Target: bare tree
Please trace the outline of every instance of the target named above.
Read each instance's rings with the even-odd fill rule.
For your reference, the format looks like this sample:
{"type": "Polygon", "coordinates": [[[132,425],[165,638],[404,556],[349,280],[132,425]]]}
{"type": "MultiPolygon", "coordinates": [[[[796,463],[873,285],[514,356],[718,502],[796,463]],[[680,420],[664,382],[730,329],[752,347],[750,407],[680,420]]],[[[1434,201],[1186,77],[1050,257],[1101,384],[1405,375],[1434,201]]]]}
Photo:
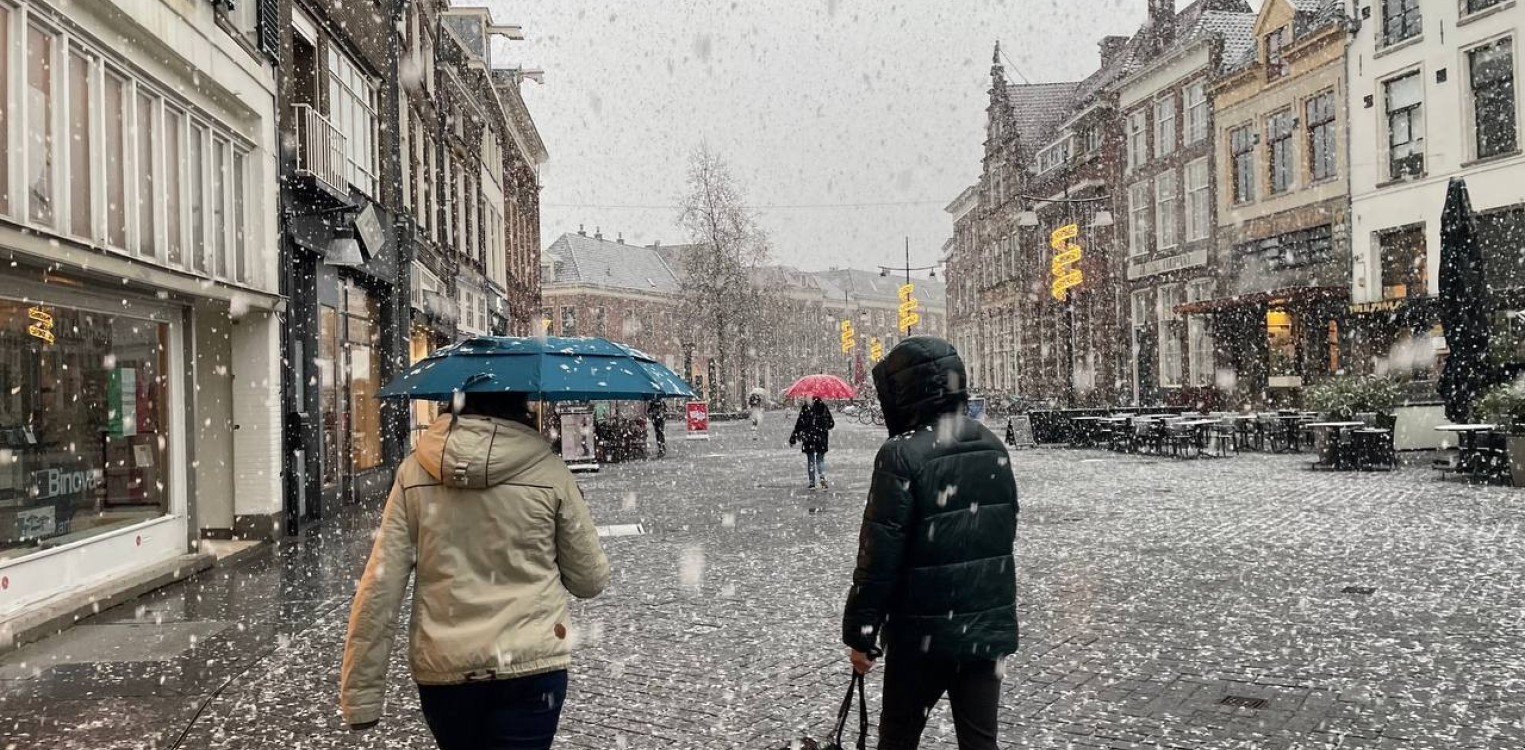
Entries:
{"type": "Polygon", "coordinates": [[[739,401],[737,378],[748,364],[748,333],[756,333],[765,292],[754,283],[755,270],[768,261],[770,253],[767,237],[746,204],[743,192],[723,160],[703,145],[692,156],[680,221],[691,241],[682,254],[685,316],[702,333],[715,358],[717,381],[710,386],[720,409],[739,401]]]}

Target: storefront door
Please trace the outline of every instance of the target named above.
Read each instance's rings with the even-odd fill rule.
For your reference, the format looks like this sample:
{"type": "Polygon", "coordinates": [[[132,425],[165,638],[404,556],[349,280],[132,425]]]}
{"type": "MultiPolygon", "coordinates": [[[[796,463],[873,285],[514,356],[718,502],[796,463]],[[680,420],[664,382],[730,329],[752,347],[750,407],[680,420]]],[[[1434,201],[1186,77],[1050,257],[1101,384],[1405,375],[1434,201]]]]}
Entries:
{"type": "Polygon", "coordinates": [[[322,477],[324,505],[330,508],[355,501],[357,495],[357,478],[365,477],[381,468],[381,417],[376,392],[380,386],[380,352],[377,302],[364,288],[349,280],[340,280],[335,305],[321,304],[319,310],[319,376],[322,435],[322,477]]]}

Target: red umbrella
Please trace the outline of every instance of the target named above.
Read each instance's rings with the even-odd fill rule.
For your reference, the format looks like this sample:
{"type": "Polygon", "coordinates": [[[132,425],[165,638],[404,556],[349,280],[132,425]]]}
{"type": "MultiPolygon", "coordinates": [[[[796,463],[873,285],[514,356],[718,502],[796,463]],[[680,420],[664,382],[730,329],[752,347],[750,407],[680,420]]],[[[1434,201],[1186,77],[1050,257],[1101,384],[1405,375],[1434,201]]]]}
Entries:
{"type": "Polygon", "coordinates": [[[824,400],[846,400],[854,398],[856,394],[854,388],[845,381],[838,377],[826,374],[817,374],[803,377],[790,386],[783,394],[785,398],[805,398],[818,397],[824,400]]]}

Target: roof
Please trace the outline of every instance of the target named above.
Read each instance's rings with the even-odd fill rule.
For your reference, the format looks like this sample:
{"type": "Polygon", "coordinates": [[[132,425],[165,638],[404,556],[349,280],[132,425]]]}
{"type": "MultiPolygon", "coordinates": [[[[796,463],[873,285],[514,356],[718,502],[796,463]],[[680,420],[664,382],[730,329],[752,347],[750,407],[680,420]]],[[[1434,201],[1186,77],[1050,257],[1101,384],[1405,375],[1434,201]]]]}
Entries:
{"type": "Polygon", "coordinates": [[[1252,13],[1233,13],[1216,11],[1203,14],[1182,44],[1215,34],[1221,39],[1223,44],[1219,66],[1220,72],[1227,69],[1235,64],[1246,55],[1253,55],[1256,45],[1254,30],[1256,15],[1252,13]]]}
{"type": "Polygon", "coordinates": [[[682,290],[677,276],[654,247],[629,244],[568,232],[560,236],[545,252],[553,261],[553,276],[545,286],[583,284],[652,293],[676,294],[682,290]]]}
{"type": "MultiPolygon", "coordinates": [[[[862,301],[899,302],[899,288],[904,282],[904,276],[898,275],[892,270],[888,276],[881,276],[880,272],[855,269],[834,269],[813,274],[840,295],[845,292],[853,298],[862,301]]],[[[946,305],[946,285],[941,280],[922,278],[913,278],[916,297],[924,303],[937,307],[946,305]]]]}
{"type": "Polygon", "coordinates": [[[1019,137],[1029,143],[1046,142],[1074,105],[1076,91],[1079,84],[1074,82],[1038,84],[1012,84],[1007,87],[1012,114],[1013,125],[1019,137]]]}

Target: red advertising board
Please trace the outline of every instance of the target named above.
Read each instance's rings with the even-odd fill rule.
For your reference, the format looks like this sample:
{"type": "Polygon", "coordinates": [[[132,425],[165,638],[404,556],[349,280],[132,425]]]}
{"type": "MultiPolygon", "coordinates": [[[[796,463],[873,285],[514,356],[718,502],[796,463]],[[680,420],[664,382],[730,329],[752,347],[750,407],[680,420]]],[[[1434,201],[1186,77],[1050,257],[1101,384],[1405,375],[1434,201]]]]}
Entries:
{"type": "Polygon", "coordinates": [[[708,410],[707,403],[702,401],[691,401],[686,404],[685,413],[688,438],[708,438],[708,410]]]}

